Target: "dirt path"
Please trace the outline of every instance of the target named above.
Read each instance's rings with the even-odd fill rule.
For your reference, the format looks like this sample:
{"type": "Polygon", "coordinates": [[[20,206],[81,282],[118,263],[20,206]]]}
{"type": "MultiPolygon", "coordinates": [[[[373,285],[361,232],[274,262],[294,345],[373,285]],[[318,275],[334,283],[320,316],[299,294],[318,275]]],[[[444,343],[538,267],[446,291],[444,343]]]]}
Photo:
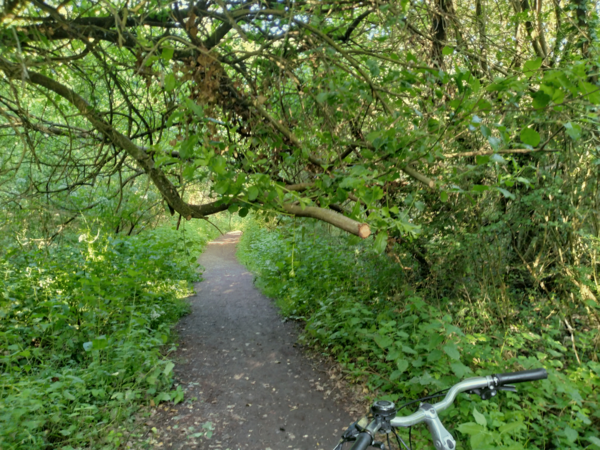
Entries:
{"type": "Polygon", "coordinates": [[[326,373],[295,347],[297,333],[293,324],[283,322],[269,299],[262,295],[253,285],[253,276],[235,259],[235,248],[241,233],[231,232],[210,243],[199,261],[205,268],[204,281],[196,285],[196,295],[191,298],[192,312],[178,324],[181,344],[175,356],[177,381],[186,389],[186,398],[197,397],[197,401],[161,407],[148,421],[147,426],[155,428],[156,447],[183,449],[191,448],[233,450],[308,450],[333,448],[341,432],[352,420],[338,400],[339,393],[331,389],[326,373]],[[215,432],[211,440],[193,437],[207,420],[214,424],[215,432]]]}

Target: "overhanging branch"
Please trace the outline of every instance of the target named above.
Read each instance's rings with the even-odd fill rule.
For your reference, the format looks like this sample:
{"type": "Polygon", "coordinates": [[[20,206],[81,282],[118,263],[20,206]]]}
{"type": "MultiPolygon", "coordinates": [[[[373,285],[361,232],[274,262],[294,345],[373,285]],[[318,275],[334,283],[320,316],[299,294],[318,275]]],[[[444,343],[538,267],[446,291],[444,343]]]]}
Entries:
{"type": "Polygon", "coordinates": [[[293,204],[284,204],[283,207],[285,211],[299,217],[308,217],[318,219],[331,224],[350,233],[358,236],[364,239],[370,235],[371,231],[368,224],[358,222],[343,215],[329,209],[310,206],[303,208],[301,206],[293,204]]]}
{"type": "MultiPolygon", "coordinates": [[[[185,202],[167,176],[160,168],[156,166],[150,154],[134,143],[125,135],[119,132],[108,123],[104,121],[101,117],[84,98],[68,87],[44,75],[29,70],[24,81],[44,88],[57,94],[66,100],[72,105],[101,133],[109,139],[117,147],[122,149],[139,164],[146,173],[171,207],[185,218],[202,218],[226,210],[234,199],[229,201],[221,200],[202,205],[195,205],[185,202]]],[[[309,207],[303,208],[293,204],[284,204],[283,209],[288,213],[302,217],[310,217],[324,221],[360,237],[365,238],[370,235],[370,229],[367,224],[358,222],[334,211],[317,207],[309,207]]],[[[9,79],[23,80],[23,67],[0,58],[0,68],[9,79]]]]}

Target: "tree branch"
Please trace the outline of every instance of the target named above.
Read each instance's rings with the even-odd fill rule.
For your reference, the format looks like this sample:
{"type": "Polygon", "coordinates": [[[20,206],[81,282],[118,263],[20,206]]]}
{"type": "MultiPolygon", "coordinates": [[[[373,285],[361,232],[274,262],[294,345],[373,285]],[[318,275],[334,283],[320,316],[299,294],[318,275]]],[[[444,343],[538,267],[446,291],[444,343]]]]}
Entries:
{"type": "MultiPolygon", "coordinates": [[[[156,166],[151,156],[142,148],[133,143],[128,137],[116,130],[102,119],[87,102],[84,98],[69,88],[46,76],[29,70],[27,81],[33,84],[47,89],[57,94],[66,100],[72,105],[101,133],[111,140],[115,146],[122,149],[137,162],[150,177],[153,183],[173,209],[187,219],[200,218],[226,210],[230,202],[219,200],[208,204],[200,205],[189,204],[183,200],[172,183],[161,169],[156,166]]],[[[339,228],[366,239],[370,234],[370,229],[367,224],[361,223],[328,209],[316,207],[307,207],[303,209],[299,206],[291,204],[283,204],[282,208],[287,212],[302,217],[312,217],[329,223],[339,228]]],[[[0,68],[8,78],[21,80],[22,76],[22,70],[20,66],[0,58],[0,68]]]]}
{"type": "Polygon", "coordinates": [[[350,233],[358,236],[364,239],[368,237],[371,233],[369,225],[365,223],[358,222],[343,215],[331,210],[312,206],[308,206],[303,209],[301,206],[293,204],[284,204],[283,207],[285,211],[299,217],[308,217],[321,220],[331,224],[350,233]]]}
{"type": "Polygon", "coordinates": [[[496,154],[524,154],[542,152],[546,152],[550,153],[554,152],[558,152],[561,150],[552,149],[548,149],[538,148],[536,149],[507,149],[495,151],[496,150],[487,150],[477,151],[458,153],[444,154],[443,156],[446,158],[453,158],[475,156],[480,156],[496,154]]]}

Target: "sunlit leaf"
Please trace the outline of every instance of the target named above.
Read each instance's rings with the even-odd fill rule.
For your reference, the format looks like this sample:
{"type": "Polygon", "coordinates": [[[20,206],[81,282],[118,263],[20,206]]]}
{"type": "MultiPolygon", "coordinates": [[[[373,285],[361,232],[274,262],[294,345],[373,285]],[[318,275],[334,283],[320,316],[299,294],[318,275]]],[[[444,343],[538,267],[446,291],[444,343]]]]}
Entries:
{"type": "Polygon", "coordinates": [[[535,147],[539,145],[541,138],[537,131],[528,127],[526,127],[521,130],[520,134],[520,138],[523,143],[532,147],[535,147]]]}

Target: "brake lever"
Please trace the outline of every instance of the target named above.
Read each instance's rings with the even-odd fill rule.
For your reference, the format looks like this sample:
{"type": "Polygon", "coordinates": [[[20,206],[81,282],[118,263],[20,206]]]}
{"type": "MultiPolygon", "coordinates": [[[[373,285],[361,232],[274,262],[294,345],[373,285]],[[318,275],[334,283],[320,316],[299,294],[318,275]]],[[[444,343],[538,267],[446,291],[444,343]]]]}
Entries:
{"type": "MultiPolygon", "coordinates": [[[[350,424],[341,437],[340,441],[334,450],[341,450],[344,443],[347,442],[351,442],[356,440],[360,433],[367,431],[368,420],[366,416],[358,421],[350,424]]],[[[382,442],[374,442],[370,445],[381,450],[386,450],[385,444],[382,442]]]]}
{"type": "Polygon", "coordinates": [[[517,391],[516,387],[512,385],[504,385],[494,388],[488,387],[472,389],[473,390],[466,391],[466,393],[471,394],[477,394],[483,400],[487,400],[497,395],[498,390],[504,391],[508,391],[516,393],[517,391]]]}
{"type": "Polygon", "coordinates": [[[355,440],[360,433],[360,431],[357,426],[358,422],[354,422],[347,428],[341,437],[343,441],[348,441],[355,440]]]}

